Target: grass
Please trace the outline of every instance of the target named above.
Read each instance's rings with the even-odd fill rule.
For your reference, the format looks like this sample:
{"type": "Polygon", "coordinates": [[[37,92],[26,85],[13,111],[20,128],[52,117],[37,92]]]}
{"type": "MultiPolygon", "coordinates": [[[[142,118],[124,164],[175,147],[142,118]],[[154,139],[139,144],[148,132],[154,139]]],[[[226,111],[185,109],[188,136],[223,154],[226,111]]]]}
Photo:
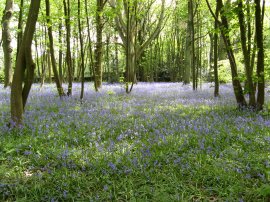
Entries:
{"type": "Polygon", "coordinates": [[[236,111],[234,96],[230,85],[221,85],[221,98],[215,98],[211,95],[213,90],[208,84],[204,84],[202,89],[194,93],[189,86],[183,86],[178,83],[149,84],[143,83],[137,85],[130,95],[125,94],[124,89],[118,85],[104,85],[101,92],[95,93],[91,84],[87,84],[85,98],[82,103],[79,99],[79,84],[75,84],[73,96],[62,100],[58,98],[54,86],[46,84],[41,90],[37,84],[32,89],[24,118],[26,124],[20,129],[11,129],[6,126],[9,120],[9,92],[0,85],[0,201],[7,201],[270,201],[270,120],[268,116],[248,111],[236,111]]]}

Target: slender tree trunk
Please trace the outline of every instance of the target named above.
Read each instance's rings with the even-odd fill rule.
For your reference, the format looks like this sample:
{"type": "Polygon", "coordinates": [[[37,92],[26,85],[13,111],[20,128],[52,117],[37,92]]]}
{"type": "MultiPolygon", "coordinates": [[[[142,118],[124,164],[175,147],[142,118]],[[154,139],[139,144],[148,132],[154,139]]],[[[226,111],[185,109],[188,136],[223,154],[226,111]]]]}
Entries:
{"type": "MultiPolygon", "coordinates": [[[[43,50],[43,52],[41,56],[41,75],[40,79],[41,87],[43,86],[45,80],[46,74],[46,50],[43,50]]],[[[45,26],[45,30],[43,26],[42,27],[42,31],[44,34],[43,40],[44,40],[46,44],[46,28],[45,26]]],[[[39,48],[40,46],[40,50],[42,50],[43,46],[43,44],[40,40],[39,48]]]]}
{"type": "Polygon", "coordinates": [[[263,31],[263,18],[261,9],[260,0],[254,0],[255,6],[255,11],[256,31],[256,38],[258,51],[257,56],[257,70],[258,84],[257,103],[257,108],[258,110],[262,110],[263,108],[265,96],[265,87],[264,68],[264,58],[263,31]]]}
{"type": "MultiPolygon", "coordinates": [[[[221,0],[217,0],[217,6],[220,11],[221,18],[221,22],[219,22],[219,26],[225,45],[231,68],[232,81],[234,92],[239,109],[247,106],[242,87],[238,77],[237,67],[235,58],[230,37],[229,34],[229,27],[228,20],[224,12],[224,8],[223,1],[221,0]]],[[[216,15],[215,14],[212,10],[211,8],[208,0],[206,0],[208,8],[215,19],[217,19],[216,15]]]]}
{"type": "Polygon", "coordinates": [[[11,117],[12,123],[16,126],[20,126],[23,121],[23,114],[28,96],[33,82],[35,65],[32,58],[31,47],[32,42],[39,11],[40,5],[40,0],[31,0],[31,2],[28,16],[26,26],[16,62],[16,65],[13,77],[13,82],[11,88],[11,117]]]}
{"type": "MultiPolygon", "coordinates": [[[[89,44],[90,61],[90,66],[88,67],[92,67],[92,71],[93,75],[94,85],[95,91],[98,91],[96,79],[95,67],[93,55],[92,44],[90,30],[90,22],[89,17],[87,0],[85,0],[85,9],[87,24],[87,29],[89,44]]],[[[91,68],[88,69],[91,70],[91,68]]]]}
{"type": "Polygon", "coordinates": [[[190,5],[190,12],[189,16],[190,20],[190,25],[191,45],[191,58],[190,63],[192,71],[192,77],[193,83],[192,81],[193,86],[193,90],[196,90],[196,77],[195,60],[195,40],[194,35],[195,37],[194,24],[194,4],[193,0],[190,0],[189,7],[190,5]]]}
{"type": "Polygon", "coordinates": [[[80,99],[83,99],[84,95],[84,78],[85,72],[84,55],[84,51],[83,38],[82,33],[81,16],[81,0],[78,0],[78,23],[79,33],[80,49],[81,61],[81,65],[80,63],[82,73],[81,74],[81,92],[80,99]]]}
{"type": "Polygon", "coordinates": [[[2,44],[4,55],[4,72],[5,76],[4,81],[4,86],[5,88],[9,86],[11,86],[12,78],[12,54],[13,50],[11,45],[12,37],[11,39],[10,28],[10,21],[12,17],[13,11],[13,0],[6,0],[6,3],[4,12],[2,20],[2,38],[3,44],[2,44]]]}
{"type": "Polygon", "coordinates": [[[214,42],[213,46],[214,50],[214,84],[215,82],[214,96],[217,97],[219,96],[219,86],[218,69],[218,32],[217,34],[218,27],[218,23],[217,18],[218,20],[220,10],[218,9],[221,9],[217,6],[216,5],[216,10],[215,15],[216,13],[215,25],[214,42]]]}
{"type": "Polygon", "coordinates": [[[238,0],[238,15],[240,30],[241,42],[242,50],[244,58],[245,70],[247,79],[249,98],[249,105],[253,108],[255,108],[256,103],[255,98],[255,94],[252,76],[254,74],[251,72],[250,59],[250,55],[248,51],[247,42],[246,28],[245,23],[245,19],[243,9],[243,4],[242,0],[238,0]]]}
{"type": "Polygon", "coordinates": [[[35,46],[36,57],[36,61],[38,72],[38,79],[42,78],[41,77],[40,66],[39,58],[39,55],[38,50],[39,52],[38,46],[37,35],[34,36],[35,46]]]}
{"type": "Polygon", "coordinates": [[[195,90],[195,85],[194,87],[195,81],[195,77],[194,58],[194,34],[193,9],[193,0],[189,0],[188,3],[188,22],[187,27],[186,46],[186,64],[185,71],[184,84],[186,84],[190,83],[190,74],[192,70],[193,86],[193,90],[195,90]]]}
{"type": "Polygon", "coordinates": [[[231,68],[232,80],[234,91],[235,96],[239,107],[241,108],[246,106],[247,105],[245,99],[242,87],[240,82],[238,78],[238,75],[236,62],[229,34],[229,27],[227,18],[224,13],[223,6],[224,8],[222,0],[217,0],[217,2],[219,5],[220,6],[221,22],[222,23],[221,32],[226,48],[228,56],[230,63],[231,68]]]}
{"type": "Polygon", "coordinates": [[[106,37],[106,67],[105,71],[106,75],[106,81],[109,82],[111,81],[111,77],[110,64],[110,55],[109,57],[110,49],[110,45],[109,47],[110,43],[110,38],[111,38],[109,34],[107,34],[106,37]]]}
{"type": "Polygon", "coordinates": [[[115,39],[114,52],[115,52],[114,57],[114,62],[113,77],[112,82],[119,82],[119,62],[118,51],[118,47],[117,40],[118,42],[118,38],[115,34],[114,41],[115,39]]]}
{"type": "Polygon", "coordinates": [[[97,89],[101,88],[102,84],[103,71],[102,62],[103,44],[102,45],[103,36],[102,38],[103,30],[103,18],[102,14],[104,6],[104,1],[102,0],[97,0],[96,3],[97,8],[96,13],[96,39],[95,58],[95,67],[96,79],[96,83],[97,89]]]}
{"type": "Polygon", "coordinates": [[[49,75],[48,76],[48,83],[52,83],[52,79],[51,68],[51,60],[49,47],[48,46],[46,57],[47,64],[48,66],[47,65],[49,75]]]}
{"type": "Polygon", "coordinates": [[[49,0],[46,0],[46,7],[47,25],[48,29],[49,43],[50,52],[51,60],[52,67],[54,75],[54,81],[55,81],[58,92],[58,93],[60,97],[65,95],[63,88],[62,88],[60,80],[58,74],[56,62],[54,51],[54,44],[53,39],[52,28],[51,23],[52,25],[50,18],[50,4],[49,0]]]}
{"type": "Polygon", "coordinates": [[[59,23],[58,34],[59,34],[58,38],[59,48],[58,65],[59,65],[59,78],[61,86],[62,86],[63,78],[63,65],[62,67],[63,59],[63,52],[62,48],[63,50],[62,39],[62,18],[59,23]]]}
{"type": "Polygon", "coordinates": [[[17,61],[17,57],[19,53],[20,46],[22,41],[23,35],[23,16],[24,4],[24,0],[21,0],[20,3],[19,19],[18,20],[18,27],[17,42],[17,50],[16,59],[17,61]]]}
{"type": "Polygon", "coordinates": [[[66,42],[67,48],[66,57],[66,61],[68,72],[68,90],[67,95],[70,96],[72,95],[72,91],[73,73],[72,62],[71,49],[71,45],[70,41],[71,35],[70,18],[70,0],[63,0],[64,10],[65,15],[66,35],[66,42]]]}

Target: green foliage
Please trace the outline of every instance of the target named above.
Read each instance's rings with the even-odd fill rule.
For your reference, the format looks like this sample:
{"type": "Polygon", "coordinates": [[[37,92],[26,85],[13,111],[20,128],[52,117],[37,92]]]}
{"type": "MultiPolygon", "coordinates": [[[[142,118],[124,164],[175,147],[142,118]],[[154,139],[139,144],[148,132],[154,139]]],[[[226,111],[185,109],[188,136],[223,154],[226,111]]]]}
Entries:
{"type": "Polygon", "coordinates": [[[2,70],[0,70],[0,83],[3,83],[4,81],[4,71],[2,70]]]}
{"type": "Polygon", "coordinates": [[[268,184],[263,184],[258,190],[259,194],[270,199],[270,185],[268,184]]]}
{"type": "Polygon", "coordinates": [[[219,82],[222,83],[227,83],[231,82],[232,78],[230,74],[231,74],[230,65],[228,60],[221,60],[223,61],[219,61],[218,67],[219,75],[219,82]]]}

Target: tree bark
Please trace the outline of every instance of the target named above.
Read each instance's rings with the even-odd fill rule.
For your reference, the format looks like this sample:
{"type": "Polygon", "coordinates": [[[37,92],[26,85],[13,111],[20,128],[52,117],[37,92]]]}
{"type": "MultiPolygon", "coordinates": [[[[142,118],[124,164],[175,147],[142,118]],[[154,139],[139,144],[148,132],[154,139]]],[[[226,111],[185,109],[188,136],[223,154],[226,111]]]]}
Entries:
{"type": "Polygon", "coordinates": [[[13,0],[6,0],[6,3],[4,12],[2,20],[2,39],[3,43],[2,44],[4,56],[4,76],[5,74],[4,82],[4,86],[5,88],[9,86],[11,86],[12,80],[12,54],[13,50],[11,44],[12,38],[11,40],[10,26],[10,22],[12,17],[13,11],[13,0]]]}
{"type": "Polygon", "coordinates": [[[31,0],[30,8],[29,11],[26,25],[22,41],[16,62],[16,65],[13,77],[13,82],[11,88],[11,118],[13,126],[20,126],[23,122],[23,114],[28,96],[33,82],[35,65],[32,58],[31,50],[31,46],[35,30],[35,26],[37,21],[40,5],[40,0],[31,0]]]}
{"type": "Polygon", "coordinates": [[[17,50],[16,59],[17,61],[17,57],[19,52],[20,46],[22,42],[23,34],[23,23],[22,19],[23,15],[24,4],[24,0],[21,0],[20,3],[19,19],[18,20],[18,27],[17,42],[17,50]]]}
{"type": "Polygon", "coordinates": [[[103,35],[102,37],[103,31],[103,17],[102,15],[103,9],[105,5],[105,1],[103,0],[97,0],[96,3],[97,8],[96,13],[96,39],[95,58],[95,73],[96,73],[95,77],[96,81],[96,85],[97,89],[101,88],[102,84],[103,70],[102,62],[103,46],[102,39],[103,41],[103,35]]]}
{"type": "Polygon", "coordinates": [[[195,90],[195,75],[194,56],[194,34],[193,9],[193,0],[189,0],[188,3],[188,21],[187,26],[186,45],[186,62],[185,71],[184,84],[186,84],[190,83],[190,74],[192,70],[193,87],[193,90],[195,90]]]}
{"type": "Polygon", "coordinates": [[[63,0],[64,10],[65,17],[66,33],[66,42],[67,48],[66,57],[66,61],[68,72],[68,90],[67,95],[70,96],[72,95],[72,91],[73,73],[72,62],[71,49],[71,45],[70,41],[71,35],[70,18],[70,0],[63,0]]]}
{"type": "Polygon", "coordinates": [[[84,51],[83,38],[82,33],[81,16],[81,2],[82,1],[78,0],[78,22],[79,34],[80,48],[81,62],[80,67],[81,65],[81,92],[80,99],[83,99],[84,95],[84,80],[85,72],[84,55],[84,51]]]}
{"type": "Polygon", "coordinates": [[[59,79],[62,86],[63,80],[63,64],[62,66],[63,60],[63,52],[62,48],[63,50],[62,37],[62,19],[60,19],[58,30],[58,32],[59,36],[58,34],[59,39],[58,37],[59,49],[58,63],[59,67],[59,79]]]}
{"type": "Polygon", "coordinates": [[[214,50],[214,81],[215,85],[214,92],[214,96],[217,97],[219,96],[219,86],[218,69],[218,32],[217,34],[218,26],[218,19],[217,21],[219,14],[220,10],[218,9],[221,9],[217,6],[216,5],[216,10],[215,15],[216,13],[215,25],[214,42],[213,46],[214,50]]]}
{"type": "Polygon", "coordinates": [[[265,86],[264,67],[264,58],[263,31],[263,15],[261,11],[262,9],[261,10],[260,0],[254,0],[255,6],[255,12],[256,32],[256,38],[258,51],[257,56],[257,70],[258,84],[257,103],[257,108],[258,110],[262,110],[263,108],[265,96],[265,86]]]}

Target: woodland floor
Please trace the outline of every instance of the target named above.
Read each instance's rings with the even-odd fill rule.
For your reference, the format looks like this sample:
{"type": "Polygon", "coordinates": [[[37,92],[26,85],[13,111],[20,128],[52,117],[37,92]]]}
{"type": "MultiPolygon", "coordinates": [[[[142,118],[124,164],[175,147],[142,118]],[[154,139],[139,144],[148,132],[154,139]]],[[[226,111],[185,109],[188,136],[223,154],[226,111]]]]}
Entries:
{"type": "MultiPolygon", "coordinates": [[[[83,103],[79,100],[80,84],[74,84],[74,92],[72,97],[59,100],[55,85],[47,84],[42,88],[38,85],[33,86],[24,116],[25,124],[21,129],[13,129],[6,127],[9,120],[9,90],[0,85],[0,201],[145,201],[270,201],[270,117],[267,110],[260,113],[237,110],[231,85],[221,85],[221,98],[213,98],[213,89],[210,84],[204,84],[197,92],[193,92],[190,86],[183,86],[179,83],[140,83],[135,86],[131,94],[126,95],[123,85],[104,85],[102,91],[95,94],[92,83],[87,83],[83,103]]],[[[270,95],[267,91],[267,103],[270,95]]]]}

